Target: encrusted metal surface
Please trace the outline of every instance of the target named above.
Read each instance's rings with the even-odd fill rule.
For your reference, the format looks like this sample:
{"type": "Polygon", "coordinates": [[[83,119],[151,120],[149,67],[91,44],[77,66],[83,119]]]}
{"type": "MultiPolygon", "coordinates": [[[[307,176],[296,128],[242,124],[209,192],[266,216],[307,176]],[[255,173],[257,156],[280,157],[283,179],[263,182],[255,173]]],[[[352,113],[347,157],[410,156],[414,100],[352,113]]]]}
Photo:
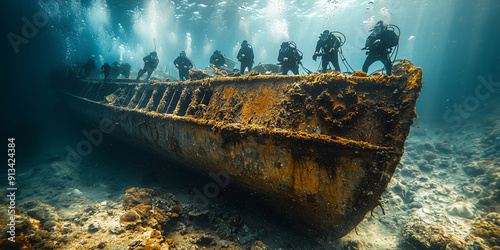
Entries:
{"type": "Polygon", "coordinates": [[[231,182],[253,192],[257,192],[267,198],[267,202],[296,226],[315,236],[325,237],[330,240],[344,236],[362,220],[367,212],[379,205],[379,199],[386,188],[399,162],[404,150],[404,143],[416,114],[415,107],[422,85],[422,71],[406,61],[394,66],[395,76],[379,75],[370,77],[361,72],[355,72],[353,77],[340,74],[315,74],[307,76],[271,76],[219,77],[202,80],[173,83],[144,83],[77,81],[59,85],[58,89],[67,104],[91,123],[98,124],[104,118],[111,119],[117,126],[114,133],[125,140],[140,144],[158,152],[169,158],[208,172],[228,174],[231,182]]]}

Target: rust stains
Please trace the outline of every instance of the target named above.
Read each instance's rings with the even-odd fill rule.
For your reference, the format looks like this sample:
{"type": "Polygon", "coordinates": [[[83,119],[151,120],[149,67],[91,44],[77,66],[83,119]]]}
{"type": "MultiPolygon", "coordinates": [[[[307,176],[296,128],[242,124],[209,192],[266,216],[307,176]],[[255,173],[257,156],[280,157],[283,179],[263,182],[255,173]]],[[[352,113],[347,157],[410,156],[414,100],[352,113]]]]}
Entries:
{"type": "Polygon", "coordinates": [[[336,239],[346,234],[359,223],[367,212],[379,205],[379,199],[387,186],[404,152],[404,143],[416,114],[415,107],[422,85],[422,70],[413,66],[410,62],[404,61],[394,66],[394,76],[381,75],[369,76],[362,72],[354,72],[353,77],[337,73],[315,74],[304,76],[251,75],[238,77],[222,76],[193,81],[166,83],[153,82],[148,85],[127,84],[123,83],[106,86],[106,92],[115,94],[111,102],[105,99],[106,95],[93,95],[88,93],[98,92],[100,83],[77,83],[75,89],[60,89],[63,97],[75,110],[91,122],[98,123],[104,116],[120,123],[115,134],[131,141],[138,142],[172,159],[208,172],[224,171],[229,174],[232,183],[268,198],[269,205],[276,208],[297,227],[315,236],[324,236],[336,239]],[[127,119],[122,119],[123,114],[127,114],[127,119]]]}

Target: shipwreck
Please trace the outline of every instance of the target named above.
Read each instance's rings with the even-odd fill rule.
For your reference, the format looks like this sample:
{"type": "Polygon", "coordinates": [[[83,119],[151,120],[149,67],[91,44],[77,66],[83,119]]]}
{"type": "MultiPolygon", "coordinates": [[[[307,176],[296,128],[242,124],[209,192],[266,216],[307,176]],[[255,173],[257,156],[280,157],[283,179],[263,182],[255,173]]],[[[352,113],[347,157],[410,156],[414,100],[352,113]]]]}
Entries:
{"type": "Polygon", "coordinates": [[[387,187],[403,155],[405,142],[416,115],[415,106],[422,87],[422,70],[406,60],[394,66],[394,75],[379,74],[372,76],[356,71],[352,76],[336,73],[285,76],[277,75],[258,75],[255,71],[247,76],[232,77],[222,76],[182,82],[159,82],[137,83],[128,79],[105,81],[61,76],[53,81],[53,86],[66,105],[88,122],[96,126],[104,119],[110,119],[116,126],[112,133],[120,138],[157,152],[170,159],[209,173],[224,173],[233,184],[266,197],[266,202],[294,225],[313,236],[333,240],[344,236],[359,224],[367,213],[380,205],[381,196],[387,187]]]}

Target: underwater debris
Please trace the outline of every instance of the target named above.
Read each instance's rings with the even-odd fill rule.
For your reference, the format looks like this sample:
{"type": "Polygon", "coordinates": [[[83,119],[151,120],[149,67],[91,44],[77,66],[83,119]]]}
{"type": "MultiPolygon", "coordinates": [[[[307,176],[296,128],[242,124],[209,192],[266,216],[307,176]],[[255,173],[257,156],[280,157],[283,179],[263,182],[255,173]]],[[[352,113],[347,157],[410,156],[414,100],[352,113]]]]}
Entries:
{"type": "Polygon", "coordinates": [[[274,64],[259,64],[254,67],[253,66],[253,70],[257,71],[262,75],[278,74],[280,70],[280,65],[274,64]]]}
{"type": "Polygon", "coordinates": [[[140,204],[152,204],[152,198],[151,194],[154,193],[154,189],[143,189],[131,188],[127,190],[126,189],[126,193],[123,198],[123,205],[125,209],[129,209],[134,207],[140,204]]]}
{"type": "Polygon", "coordinates": [[[476,209],[474,205],[472,203],[468,202],[459,201],[450,205],[446,208],[446,210],[449,214],[453,216],[457,216],[470,219],[474,217],[476,209]]]}
{"type": "Polygon", "coordinates": [[[99,222],[95,221],[91,222],[90,222],[87,227],[87,232],[91,233],[95,233],[99,231],[101,228],[102,227],[99,222]]]}
{"type": "Polygon", "coordinates": [[[140,223],[141,222],[140,215],[136,212],[134,210],[130,210],[123,214],[120,218],[120,224],[126,227],[132,226],[133,227],[138,223],[140,223]]]}
{"type": "Polygon", "coordinates": [[[53,249],[59,247],[70,240],[67,234],[73,231],[69,224],[63,222],[55,209],[51,206],[38,201],[31,201],[20,204],[19,209],[15,215],[8,214],[8,207],[0,203],[0,249],[53,249]],[[15,238],[9,241],[10,234],[6,232],[12,229],[8,226],[11,216],[15,217],[15,238]]]}
{"type": "Polygon", "coordinates": [[[403,237],[408,245],[409,246],[415,249],[463,249],[464,244],[465,243],[457,239],[452,236],[448,237],[442,227],[438,225],[429,225],[423,222],[410,222],[404,227],[403,232],[403,237]]]}
{"type": "Polygon", "coordinates": [[[9,241],[6,226],[9,219],[6,206],[0,204],[0,249],[140,249],[270,249],[257,238],[255,233],[250,231],[243,220],[236,215],[231,215],[216,210],[222,214],[215,214],[207,210],[201,213],[193,206],[180,203],[174,195],[158,188],[154,189],[133,188],[128,190],[118,205],[110,201],[93,204],[81,208],[73,215],[62,219],[54,208],[39,201],[32,201],[23,203],[16,217],[16,233],[15,242],[9,241]],[[197,214],[204,218],[192,218],[197,214]],[[224,231],[216,226],[225,226],[224,231]],[[154,207],[154,212],[151,203],[154,207]]]}
{"type": "Polygon", "coordinates": [[[251,250],[269,250],[270,248],[261,241],[256,241],[254,245],[252,246],[251,250]]]}
{"type": "Polygon", "coordinates": [[[490,213],[485,216],[477,220],[474,224],[472,230],[472,234],[479,237],[483,238],[488,245],[494,249],[494,247],[500,247],[500,215],[497,213],[490,213]]]}
{"type": "Polygon", "coordinates": [[[216,67],[214,67],[213,70],[215,71],[216,75],[223,76],[227,76],[227,72],[225,70],[224,72],[220,70],[216,67]]]}
{"type": "Polygon", "coordinates": [[[189,74],[189,79],[192,80],[200,80],[208,78],[212,78],[212,76],[200,70],[191,69],[190,73],[189,74]]]}

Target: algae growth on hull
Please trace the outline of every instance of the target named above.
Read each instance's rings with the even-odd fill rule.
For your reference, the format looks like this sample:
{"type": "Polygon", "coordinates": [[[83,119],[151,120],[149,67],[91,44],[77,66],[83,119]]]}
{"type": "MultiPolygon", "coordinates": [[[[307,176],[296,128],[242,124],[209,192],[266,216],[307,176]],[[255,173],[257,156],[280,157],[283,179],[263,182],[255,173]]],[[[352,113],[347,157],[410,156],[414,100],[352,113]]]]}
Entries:
{"type": "Polygon", "coordinates": [[[112,133],[119,137],[158,152],[169,158],[193,167],[227,176],[231,183],[253,192],[259,192],[268,199],[268,203],[283,215],[291,220],[292,224],[314,236],[325,237],[330,240],[341,237],[353,229],[363,218],[366,213],[380,204],[379,200],[394,172],[404,151],[404,143],[416,115],[415,106],[422,84],[422,71],[406,60],[394,66],[394,76],[381,75],[369,76],[361,72],[355,72],[353,76],[329,73],[304,76],[264,76],[253,74],[243,77],[216,77],[202,80],[170,83],[151,82],[146,84],[86,81],[66,79],[55,85],[62,99],[88,122],[98,126],[103,119],[109,119],[117,126],[112,133]]]}

